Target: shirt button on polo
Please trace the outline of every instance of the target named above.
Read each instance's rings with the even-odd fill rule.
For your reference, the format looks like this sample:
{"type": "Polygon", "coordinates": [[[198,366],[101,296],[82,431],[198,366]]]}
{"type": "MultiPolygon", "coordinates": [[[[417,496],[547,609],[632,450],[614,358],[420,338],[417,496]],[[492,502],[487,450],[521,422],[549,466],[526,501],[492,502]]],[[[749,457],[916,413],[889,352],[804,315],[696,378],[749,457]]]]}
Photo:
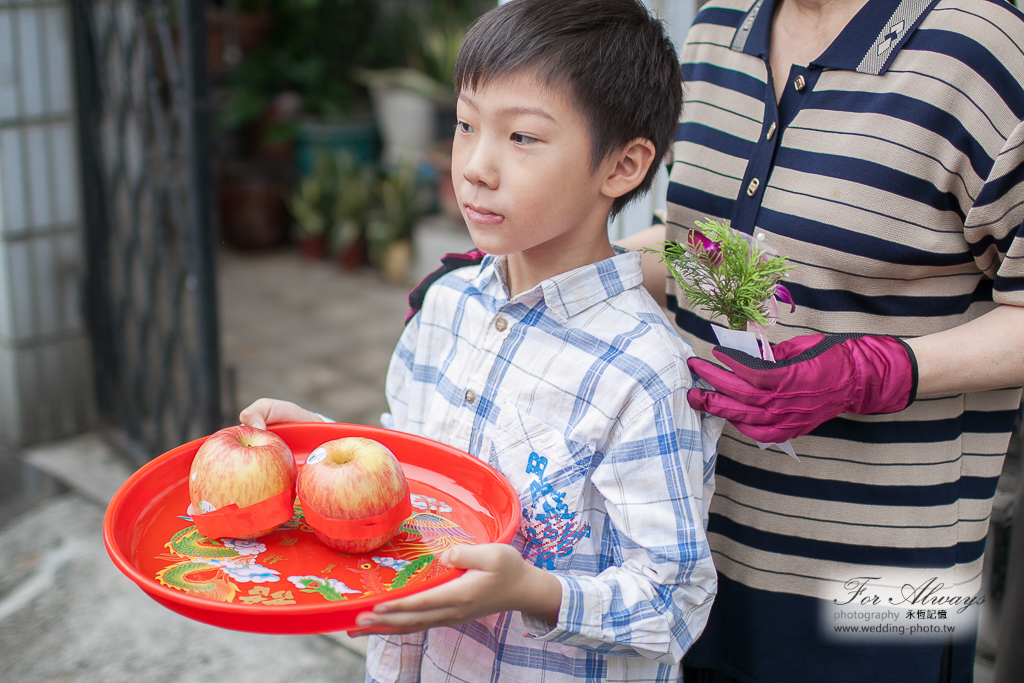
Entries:
{"type": "Polygon", "coordinates": [[[507,328],[508,324],[505,318],[499,318],[494,322],[495,329],[499,332],[504,332],[507,328]]]}
{"type": "Polygon", "coordinates": [[[794,82],[794,86],[797,91],[803,91],[806,85],[806,81],[802,75],[798,75],[794,82]]]}
{"type": "Polygon", "coordinates": [[[775,122],[772,122],[766,135],[766,140],[770,141],[773,137],[775,133],[777,127],[775,122]]]}
{"type": "Polygon", "coordinates": [[[475,393],[472,389],[468,389],[465,394],[465,401],[470,404],[474,402],[476,397],[475,393]]]}
{"type": "Polygon", "coordinates": [[[756,192],[758,188],[760,183],[759,179],[755,178],[750,181],[750,182],[746,190],[747,196],[753,197],[756,192]]]}

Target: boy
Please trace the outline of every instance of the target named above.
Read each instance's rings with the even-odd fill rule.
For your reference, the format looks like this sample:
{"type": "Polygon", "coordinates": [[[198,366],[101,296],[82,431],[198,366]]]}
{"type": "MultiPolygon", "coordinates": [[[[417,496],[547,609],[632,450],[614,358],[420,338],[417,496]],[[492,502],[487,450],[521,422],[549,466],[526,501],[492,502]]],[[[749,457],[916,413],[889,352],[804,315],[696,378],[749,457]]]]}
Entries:
{"type": "MultiPolygon", "coordinates": [[[[519,491],[524,517],[514,545],[459,545],[442,554],[442,563],[469,570],[463,576],[435,589],[381,605],[356,619],[363,632],[389,634],[370,640],[367,668],[368,681],[677,681],[681,657],[704,626],[717,583],[703,527],[712,484],[714,440],[701,435],[701,418],[684,400],[692,381],[685,362],[691,354],[641,285],[640,256],[609,245],[607,221],[636,195],[647,191],[674,135],[682,95],[676,55],[661,26],[637,0],[517,0],[487,13],[472,27],[458,56],[455,75],[459,99],[452,168],[456,194],[474,242],[488,256],[435,281],[392,355],[387,381],[391,427],[445,442],[488,461],[519,491]]],[[[318,419],[295,405],[262,399],[242,413],[241,421],[261,428],[266,422],[318,419]]]]}

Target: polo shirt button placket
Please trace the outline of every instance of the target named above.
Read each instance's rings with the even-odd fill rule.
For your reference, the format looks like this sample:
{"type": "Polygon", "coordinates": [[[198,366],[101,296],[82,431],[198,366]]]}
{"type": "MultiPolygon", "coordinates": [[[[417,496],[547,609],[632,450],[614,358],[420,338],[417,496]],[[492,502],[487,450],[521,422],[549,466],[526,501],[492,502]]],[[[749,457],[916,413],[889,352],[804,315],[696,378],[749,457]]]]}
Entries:
{"type": "Polygon", "coordinates": [[[794,82],[794,87],[798,92],[802,92],[807,84],[803,75],[798,75],[794,82]]]}

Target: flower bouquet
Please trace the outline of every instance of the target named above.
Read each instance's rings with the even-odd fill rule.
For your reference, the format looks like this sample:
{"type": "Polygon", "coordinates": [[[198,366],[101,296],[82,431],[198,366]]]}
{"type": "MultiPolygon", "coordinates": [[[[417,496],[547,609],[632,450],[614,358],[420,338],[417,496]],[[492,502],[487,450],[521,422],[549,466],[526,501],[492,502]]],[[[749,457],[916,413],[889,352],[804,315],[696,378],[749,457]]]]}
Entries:
{"type": "MultiPolygon", "coordinates": [[[[768,362],[775,361],[767,336],[766,328],[774,324],[778,318],[779,302],[790,304],[790,313],[796,309],[791,294],[780,281],[795,267],[784,257],[774,254],[759,245],[758,240],[732,229],[728,224],[706,218],[704,222],[695,221],[696,229],[689,232],[685,243],[667,242],[659,253],[685,296],[687,306],[691,308],[698,306],[706,310],[712,318],[726,318],[728,328],[711,325],[721,346],[737,349],[768,362]]],[[[779,445],[783,451],[796,458],[789,441],[779,445]]],[[[758,444],[763,449],[771,444],[758,444]]]]}

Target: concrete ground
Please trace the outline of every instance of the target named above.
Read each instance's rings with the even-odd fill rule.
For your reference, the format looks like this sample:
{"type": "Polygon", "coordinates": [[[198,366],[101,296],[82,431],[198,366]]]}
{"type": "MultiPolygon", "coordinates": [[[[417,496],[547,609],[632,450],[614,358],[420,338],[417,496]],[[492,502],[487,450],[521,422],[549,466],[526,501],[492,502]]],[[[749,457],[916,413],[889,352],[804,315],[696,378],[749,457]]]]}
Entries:
{"type": "MultiPolygon", "coordinates": [[[[363,682],[365,643],[343,636],[271,636],[228,631],[192,621],[158,605],[115,568],[104,549],[101,533],[105,505],[130,471],[96,434],[30,450],[26,459],[0,448],[0,480],[18,483],[0,491],[0,679],[4,683],[154,683],[203,680],[249,680],[264,683],[363,682]]],[[[235,381],[227,399],[234,411],[263,395],[288,399],[341,421],[376,425],[386,406],[383,389],[389,355],[402,330],[407,286],[385,283],[374,270],[343,274],[333,262],[307,262],[293,250],[245,254],[225,252],[218,257],[223,364],[235,381]]]]}

